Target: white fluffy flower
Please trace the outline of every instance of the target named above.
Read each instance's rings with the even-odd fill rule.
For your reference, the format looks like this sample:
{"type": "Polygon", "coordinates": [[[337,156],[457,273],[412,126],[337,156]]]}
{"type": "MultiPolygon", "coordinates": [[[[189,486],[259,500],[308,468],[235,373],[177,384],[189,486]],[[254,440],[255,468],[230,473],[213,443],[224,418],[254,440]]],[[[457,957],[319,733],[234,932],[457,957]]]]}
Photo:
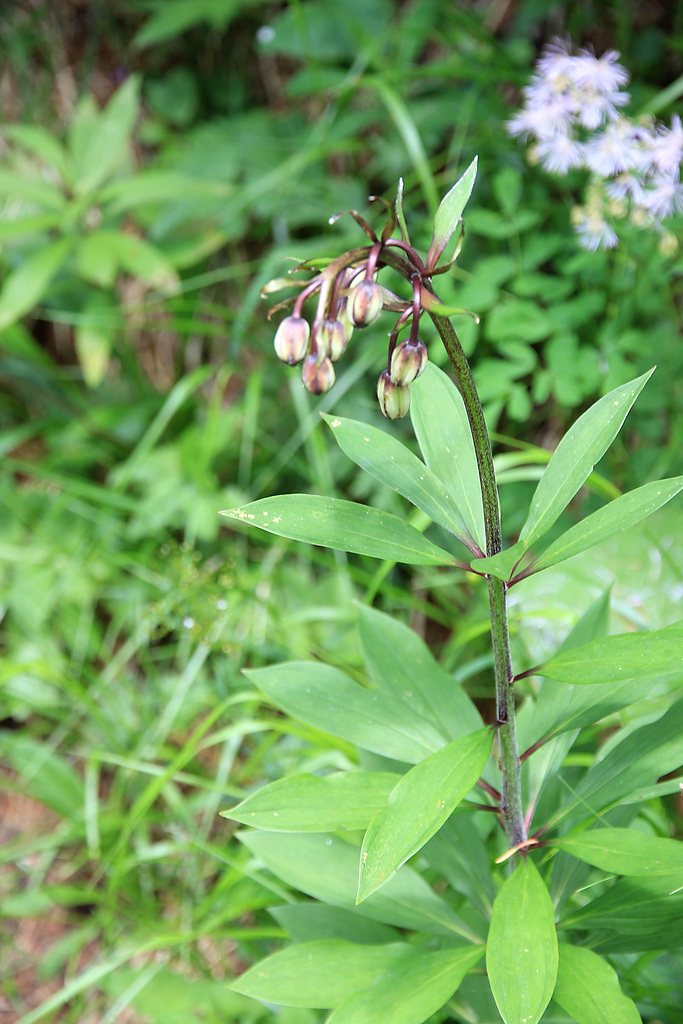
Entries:
{"type": "Polygon", "coordinates": [[[651,214],[660,219],[665,219],[676,213],[683,211],[683,186],[678,179],[678,174],[674,175],[655,175],[648,184],[651,185],[645,191],[642,206],[651,214]]]}
{"type": "Polygon", "coordinates": [[[613,97],[620,87],[628,82],[629,75],[626,69],[618,63],[619,52],[612,50],[607,51],[598,59],[590,49],[582,49],[579,56],[574,58],[573,75],[578,84],[589,90],[593,90],[605,96],[613,97]]]}
{"type": "Polygon", "coordinates": [[[601,132],[595,134],[585,144],[585,158],[587,167],[600,177],[607,178],[625,171],[637,168],[641,158],[641,147],[637,130],[630,120],[621,116],[609,125],[601,132]]]}
{"type": "Polygon", "coordinates": [[[649,137],[649,156],[653,167],[660,173],[670,175],[678,172],[683,158],[683,128],[679,115],[673,115],[670,129],[663,125],[658,125],[649,137]]]}
{"type": "Polygon", "coordinates": [[[618,243],[618,237],[615,230],[604,218],[599,212],[585,212],[582,216],[575,218],[574,228],[579,237],[579,241],[583,247],[594,252],[600,248],[610,249],[615,247],[618,243]]]}
{"type": "Polygon", "coordinates": [[[546,170],[553,173],[566,174],[569,170],[583,166],[584,162],[584,146],[570,135],[559,133],[552,136],[539,140],[535,148],[537,159],[546,170]]]}

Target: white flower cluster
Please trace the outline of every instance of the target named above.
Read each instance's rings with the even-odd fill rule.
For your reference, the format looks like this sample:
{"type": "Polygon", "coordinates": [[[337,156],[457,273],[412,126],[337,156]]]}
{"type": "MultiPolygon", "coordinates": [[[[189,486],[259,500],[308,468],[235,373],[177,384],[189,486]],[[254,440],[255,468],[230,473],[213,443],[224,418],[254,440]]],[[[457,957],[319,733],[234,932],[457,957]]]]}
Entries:
{"type": "Polygon", "coordinates": [[[670,129],[651,118],[635,121],[619,112],[628,102],[629,94],[620,90],[630,79],[627,70],[618,63],[619,53],[610,49],[598,59],[589,49],[572,56],[566,43],[558,39],[544,49],[530,84],[525,87],[523,108],[507,123],[509,133],[533,142],[529,157],[550,172],[562,174],[579,167],[592,173],[584,204],[573,209],[572,220],[581,242],[587,249],[613,248],[619,240],[613,222],[627,217],[639,227],[653,227],[662,233],[663,249],[675,250],[676,238],[663,232],[660,222],[683,210],[683,185],[680,181],[680,168],[683,155],[683,128],[679,116],[673,116],[670,129]]]}

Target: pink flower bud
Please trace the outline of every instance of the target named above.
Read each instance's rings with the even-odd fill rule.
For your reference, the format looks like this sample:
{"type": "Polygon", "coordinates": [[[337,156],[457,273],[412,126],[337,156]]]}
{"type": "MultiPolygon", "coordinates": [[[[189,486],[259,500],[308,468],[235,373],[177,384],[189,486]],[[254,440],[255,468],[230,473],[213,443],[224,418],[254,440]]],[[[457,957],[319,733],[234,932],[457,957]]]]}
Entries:
{"type": "Polygon", "coordinates": [[[275,352],[278,358],[289,365],[295,365],[303,359],[307,352],[310,335],[310,327],[305,319],[291,315],[282,320],[275,334],[274,343],[275,352]]]}
{"type": "Polygon", "coordinates": [[[384,416],[390,419],[402,418],[407,414],[410,404],[410,394],[409,387],[396,384],[392,381],[388,371],[384,370],[378,379],[377,392],[380,409],[384,416]]]}
{"type": "Polygon", "coordinates": [[[305,358],[302,369],[302,381],[305,388],[312,394],[320,395],[330,390],[335,381],[335,372],[333,364],[327,355],[311,353],[305,358]]]}
{"type": "Polygon", "coordinates": [[[392,354],[390,375],[393,382],[402,386],[409,385],[422,373],[427,362],[428,356],[426,347],[422,341],[418,339],[414,342],[408,339],[396,346],[392,354]]]}
{"type": "Polygon", "coordinates": [[[347,345],[350,333],[343,321],[336,319],[335,320],[325,319],[320,326],[318,333],[318,342],[319,346],[332,361],[337,361],[343,354],[347,345]]]}
{"type": "Polygon", "coordinates": [[[382,312],[383,300],[381,287],[375,282],[370,280],[363,280],[351,290],[348,296],[347,310],[351,321],[356,327],[365,327],[376,321],[382,312]]]}

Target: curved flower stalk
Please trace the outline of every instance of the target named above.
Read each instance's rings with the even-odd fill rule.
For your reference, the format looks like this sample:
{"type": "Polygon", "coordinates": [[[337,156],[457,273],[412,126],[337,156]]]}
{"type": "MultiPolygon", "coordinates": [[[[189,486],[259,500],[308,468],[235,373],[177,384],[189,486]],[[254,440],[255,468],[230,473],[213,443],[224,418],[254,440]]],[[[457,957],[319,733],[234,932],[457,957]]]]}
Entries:
{"type": "Polygon", "coordinates": [[[524,105],[508,123],[508,132],[529,142],[528,159],[551,173],[564,175],[576,168],[591,172],[584,202],[572,210],[571,220],[580,242],[586,249],[613,248],[618,244],[617,224],[628,220],[637,227],[654,229],[661,234],[660,247],[667,254],[677,250],[676,236],[664,230],[662,222],[683,210],[683,185],[680,181],[680,169],[683,156],[683,129],[680,117],[673,116],[670,128],[650,117],[635,119],[620,113],[630,96],[620,88],[629,81],[628,71],[618,62],[619,52],[610,49],[599,58],[587,48],[574,55],[565,41],[556,40],[545,49],[536,65],[537,72],[523,91],[524,105]]]}

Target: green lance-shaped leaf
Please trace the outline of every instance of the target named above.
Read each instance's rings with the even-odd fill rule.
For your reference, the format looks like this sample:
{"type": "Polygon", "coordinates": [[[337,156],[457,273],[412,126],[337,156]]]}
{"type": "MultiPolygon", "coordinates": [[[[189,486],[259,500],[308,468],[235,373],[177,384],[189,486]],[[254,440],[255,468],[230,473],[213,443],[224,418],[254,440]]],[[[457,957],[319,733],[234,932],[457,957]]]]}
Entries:
{"type": "Polygon", "coordinates": [[[644,631],[621,634],[599,639],[580,647],[559,653],[537,669],[538,674],[562,682],[574,684],[596,684],[648,677],[658,677],[683,674],[683,627],[669,627],[655,631],[644,631]]]}
{"type": "Polygon", "coordinates": [[[411,959],[398,961],[377,978],[367,989],[354,995],[336,1009],[326,1024],[422,1024],[444,1005],[457,989],[464,978],[483,955],[484,946],[473,948],[444,950],[435,952],[421,952],[414,950],[411,959]]]}
{"type": "Polygon", "coordinates": [[[363,604],[359,609],[359,633],[362,654],[368,676],[382,692],[394,697],[432,723],[449,741],[481,729],[483,723],[477,708],[461,686],[446,669],[437,662],[426,643],[408,626],[389,615],[363,604]]]}
{"type": "Polygon", "coordinates": [[[132,75],[116,91],[102,111],[96,112],[89,106],[77,107],[76,118],[79,123],[70,127],[71,152],[76,166],[76,180],[75,191],[82,196],[90,194],[108,178],[126,156],[138,110],[140,82],[138,77],[132,75]]]}
{"type": "Polygon", "coordinates": [[[340,447],[350,459],[377,479],[402,495],[424,512],[434,521],[452,533],[468,546],[473,542],[464,525],[461,515],[449,496],[445,486],[426,465],[392,435],[384,431],[359,422],[323,414],[323,418],[329,424],[340,447]]]}
{"type": "Polygon", "coordinates": [[[500,890],[494,904],[487,946],[486,962],[492,993],[505,1024],[537,1024],[551,998],[556,980],[558,965],[558,947],[553,908],[549,893],[534,864],[528,859],[519,864],[500,890]]]}
{"type": "Polygon", "coordinates": [[[246,675],[268,699],[291,716],[312,726],[389,758],[416,763],[443,747],[446,741],[435,726],[398,700],[376,690],[364,687],[334,667],[312,662],[290,662],[284,664],[246,671],[246,675]]]}
{"type": "Polygon", "coordinates": [[[411,419],[426,464],[444,485],[450,501],[457,511],[469,534],[477,543],[481,550],[485,551],[485,536],[481,489],[474,445],[463,401],[455,385],[447,375],[430,362],[412,386],[411,419]]]}
{"type": "Polygon", "coordinates": [[[561,536],[533,562],[533,572],[547,568],[585,551],[637,523],[661,507],[683,489],[683,475],[675,478],[651,482],[617,498],[604,507],[593,513],[561,536]]]}
{"type": "Polygon", "coordinates": [[[65,261],[71,248],[71,239],[62,238],[43,247],[24,262],[6,278],[0,294],[0,332],[31,311],[42,298],[50,283],[65,261]]]}
{"type": "Polygon", "coordinates": [[[559,965],[556,986],[553,995],[554,1001],[579,1024],[642,1024],[642,1020],[634,1002],[621,991],[617,975],[612,966],[588,948],[559,944],[559,965]]]}
{"type": "Polygon", "coordinates": [[[270,831],[299,832],[327,832],[342,829],[355,830],[366,829],[372,819],[384,806],[399,777],[394,773],[363,771],[348,771],[321,777],[308,774],[301,774],[279,780],[262,788],[230,810],[221,812],[224,817],[270,831]]]}
{"type": "Polygon", "coordinates": [[[520,534],[519,542],[526,550],[550,528],[590,474],[594,466],[603,455],[618,433],[631,407],[655,368],[605,395],[580,417],[559,443],[534,493],[529,514],[520,534]]]}
{"type": "Polygon", "coordinates": [[[453,558],[449,553],[433,544],[412,526],[397,517],[374,508],[344,500],[315,495],[291,494],[262,499],[238,508],[224,511],[221,514],[282,537],[397,562],[420,565],[444,565],[453,563],[453,558]]]}
{"type": "Polygon", "coordinates": [[[412,947],[403,943],[384,945],[359,945],[340,939],[324,939],[294,945],[275,953],[256,964],[232,983],[230,987],[234,990],[257,999],[302,1008],[333,1008],[348,999],[350,993],[362,991],[392,966],[401,966],[411,959],[412,947]]]}
{"type": "Polygon", "coordinates": [[[475,182],[477,170],[477,158],[475,157],[471,164],[458,181],[450,190],[440,203],[435,216],[433,237],[427,257],[426,265],[429,270],[434,268],[461,220],[462,213],[470,197],[475,182]]]}
{"type": "Polygon", "coordinates": [[[558,846],[578,859],[606,871],[621,875],[649,877],[675,875],[683,881],[683,842],[675,840],[650,836],[634,830],[617,828],[595,828],[575,836],[567,836],[555,841],[558,846]]]}
{"type": "Polygon", "coordinates": [[[363,841],[357,899],[359,903],[385,883],[403,863],[416,853],[441,827],[456,807],[477,782],[490,754],[492,739],[491,729],[482,729],[468,736],[457,739],[417,765],[399,780],[389,797],[387,805],[371,821],[363,841]]]}
{"type": "Polygon", "coordinates": [[[254,830],[237,833],[240,841],[279,878],[291,886],[319,900],[385,924],[450,937],[459,935],[471,942],[483,941],[434,891],[421,875],[405,864],[388,883],[357,907],[355,902],[360,848],[333,834],[278,833],[254,830]]]}

